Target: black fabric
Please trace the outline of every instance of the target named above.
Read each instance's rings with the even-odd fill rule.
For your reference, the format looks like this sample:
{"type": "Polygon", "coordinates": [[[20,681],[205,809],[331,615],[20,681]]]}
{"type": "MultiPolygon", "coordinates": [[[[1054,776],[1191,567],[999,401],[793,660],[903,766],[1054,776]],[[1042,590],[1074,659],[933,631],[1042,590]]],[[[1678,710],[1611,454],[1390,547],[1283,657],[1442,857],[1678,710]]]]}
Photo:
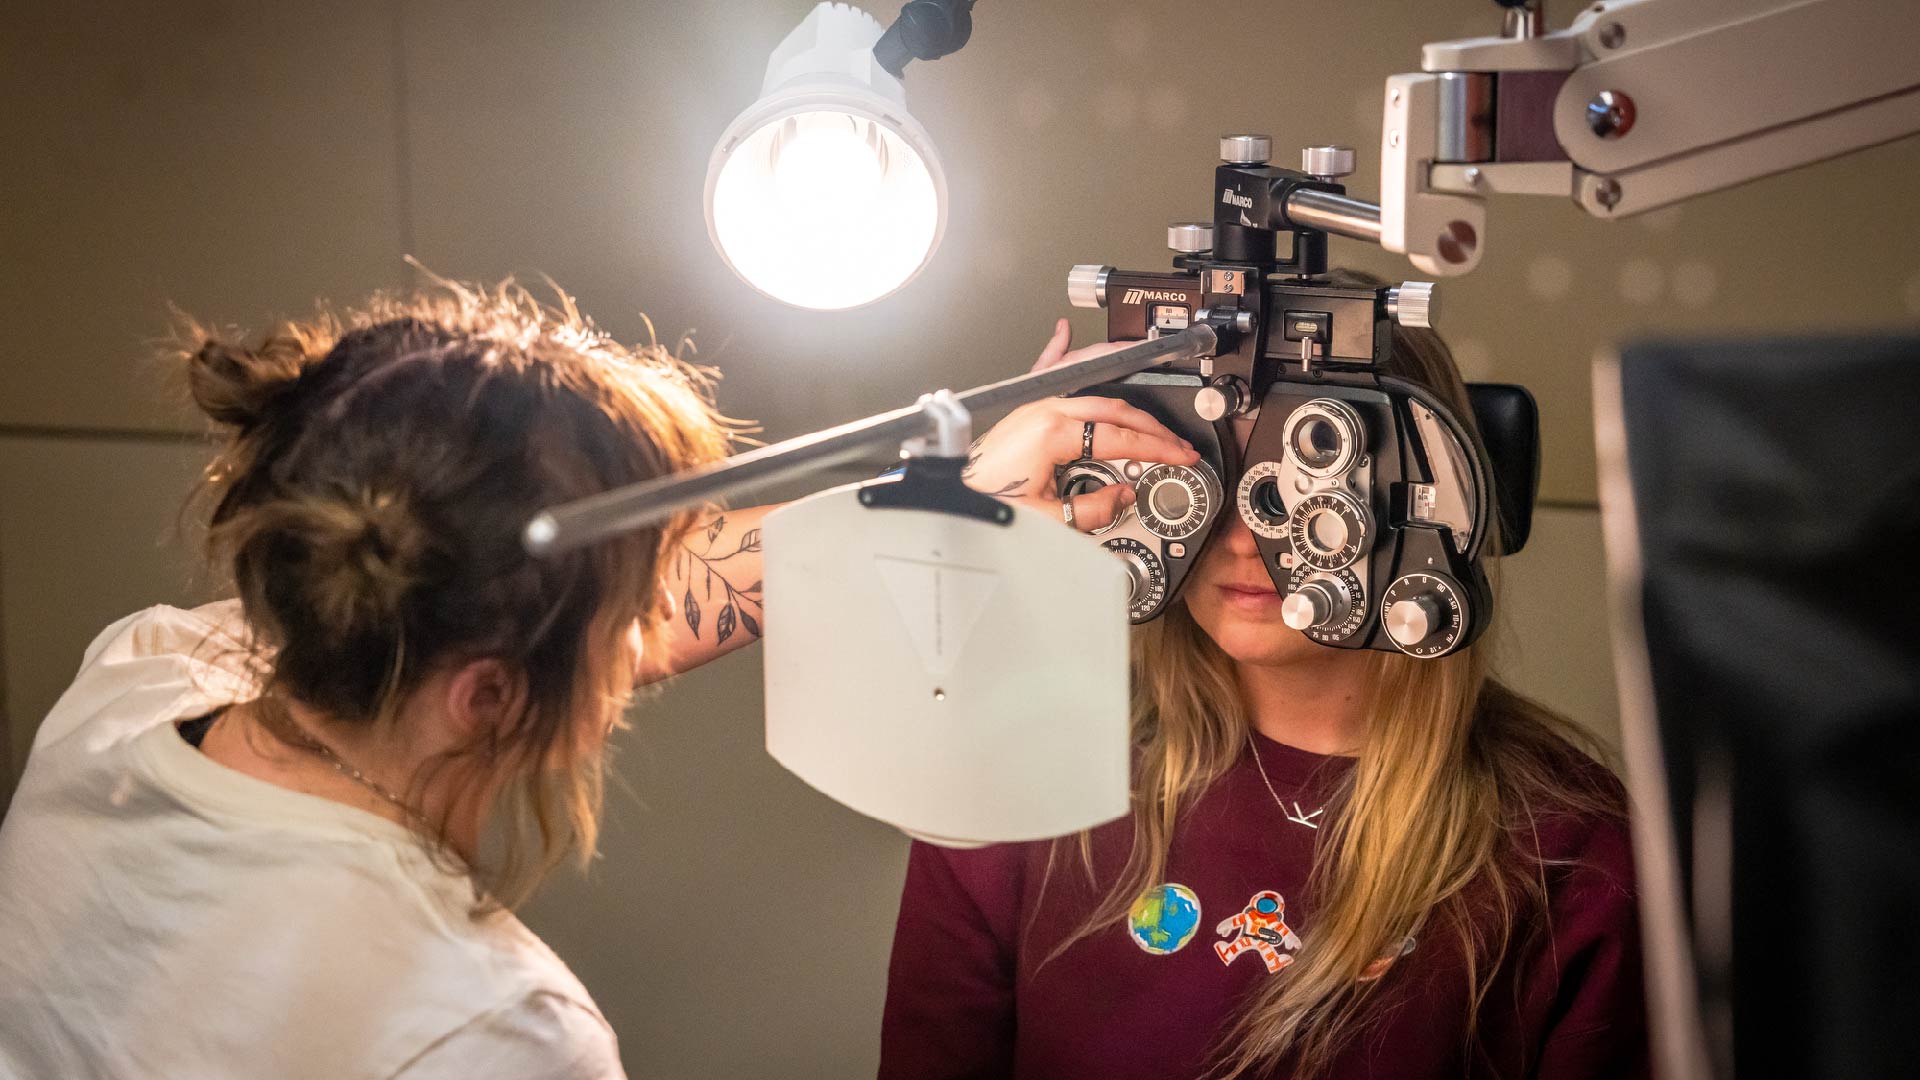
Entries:
{"type": "Polygon", "coordinates": [[[1504,555],[1520,552],[1528,539],[1540,472],[1540,447],[1538,407],[1532,394],[1522,386],[1508,384],[1471,383],[1466,386],[1477,427],[1491,463],[1501,526],[1501,543],[1496,550],[1504,555]]]}
{"type": "Polygon", "coordinates": [[[221,713],[217,711],[207,715],[178,723],[177,729],[184,740],[197,749],[201,746],[207,732],[221,713]]]}
{"type": "MultiPolygon", "coordinates": [[[[1731,1004],[1730,1058],[1736,1074],[1820,1078],[1910,1077],[1920,1059],[1920,669],[1920,420],[1920,336],[1640,345],[1622,355],[1622,411],[1643,565],[1646,644],[1685,883],[1697,885],[1725,855],[1711,834],[1692,835],[1700,793],[1723,792],[1731,799],[1731,966],[1695,943],[1708,1026],[1731,1004]]],[[[1687,899],[1703,919],[1714,918],[1704,891],[1687,899]]]]}

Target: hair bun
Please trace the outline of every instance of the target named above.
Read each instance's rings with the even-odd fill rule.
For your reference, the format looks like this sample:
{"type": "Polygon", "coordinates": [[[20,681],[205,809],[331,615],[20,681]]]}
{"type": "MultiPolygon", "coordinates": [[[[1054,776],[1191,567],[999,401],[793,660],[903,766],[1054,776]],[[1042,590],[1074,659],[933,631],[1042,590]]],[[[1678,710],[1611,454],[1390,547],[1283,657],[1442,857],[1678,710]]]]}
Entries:
{"type": "Polygon", "coordinates": [[[431,536],[403,500],[391,494],[369,494],[350,501],[309,503],[306,523],[298,534],[306,546],[312,607],[323,623],[336,633],[349,634],[398,620],[406,597],[420,579],[423,561],[431,545],[431,536]]]}
{"type": "Polygon", "coordinates": [[[260,423],[297,380],[309,357],[301,342],[287,337],[270,338],[256,349],[208,336],[186,356],[188,385],[196,405],[214,421],[245,430],[260,423]]]}

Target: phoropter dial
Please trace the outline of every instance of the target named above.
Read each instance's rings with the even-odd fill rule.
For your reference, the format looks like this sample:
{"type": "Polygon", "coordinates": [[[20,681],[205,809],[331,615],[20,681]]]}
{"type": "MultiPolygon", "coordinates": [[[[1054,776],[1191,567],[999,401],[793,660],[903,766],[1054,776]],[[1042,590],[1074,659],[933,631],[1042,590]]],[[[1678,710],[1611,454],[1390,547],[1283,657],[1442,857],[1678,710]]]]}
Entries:
{"type": "Polygon", "coordinates": [[[1451,653],[1462,643],[1471,615],[1465,592],[1457,582],[1442,574],[1424,571],[1406,574],[1394,581],[1381,598],[1382,619],[1389,638],[1400,651],[1417,658],[1428,659],[1451,653]]]}
{"type": "Polygon", "coordinates": [[[1349,566],[1366,550],[1371,530],[1370,515],[1364,504],[1339,491],[1324,491],[1304,497],[1295,506],[1288,522],[1288,537],[1298,558],[1313,569],[1331,572],[1349,566]]]}
{"type": "Polygon", "coordinates": [[[1136,499],[1134,506],[1145,528],[1160,538],[1170,541],[1185,540],[1201,530],[1208,522],[1218,501],[1220,488],[1208,467],[1202,463],[1195,466],[1160,464],[1147,469],[1135,483],[1136,499]]]}
{"type": "Polygon", "coordinates": [[[1164,567],[1159,557],[1138,541],[1127,537],[1118,537],[1105,542],[1104,547],[1120,558],[1126,569],[1129,587],[1129,616],[1135,622],[1143,621],[1156,613],[1164,601],[1166,593],[1166,576],[1164,567]]]}
{"type": "Polygon", "coordinates": [[[1326,644],[1344,641],[1357,632],[1365,620],[1366,611],[1361,583],[1351,569],[1343,569],[1333,573],[1311,571],[1305,566],[1296,567],[1289,584],[1289,593],[1282,606],[1283,621],[1290,627],[1301,631],[1314,640],[1326,644]]]}
{"type": "Polygon", "coordinates": [[[1271,540],[1285,539],[1288,533],[1288,514],[1280,489],[1281,463],[1273,460],[1251,463],[1243,473],[1236,492],[1236,505],[1242,519],[1255,535],[1271,540]]]}

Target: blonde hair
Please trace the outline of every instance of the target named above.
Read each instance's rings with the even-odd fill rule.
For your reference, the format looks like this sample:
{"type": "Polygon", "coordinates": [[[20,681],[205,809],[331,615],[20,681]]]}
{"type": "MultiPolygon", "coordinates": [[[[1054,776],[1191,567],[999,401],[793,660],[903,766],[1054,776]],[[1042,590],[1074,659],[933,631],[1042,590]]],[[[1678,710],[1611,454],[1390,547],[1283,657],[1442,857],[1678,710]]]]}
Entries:
{"type": "MultiPolygon", "coordinates": [[[[1484,647],[1477,645],[1434,661],[1379,651],[1370,655],[1368,723],[1355,765],[1334,794],[1308,882],[1313,923],[1294,962],[1256,989],[1219,1044],[1214,1075],[1235,1076],[1289,1062],[1296,1077],[1324,1073],[1345,1043],[1363,1027],[1398,965],[1376,980],[1368,966],[1397,955],[1403,942],[1441,925],[1458,936],[1476,1012],[1528,912],[1543,912],[1546,899],[1541,854],[1525,843],[1539,814],[1573,812],[1618,815],[1624,811],[1614,791],[1565,765],[1592,742],[1570,723],[1489,677],[1484,647]]],[[[1093,913],[1051,956],[1100,928],[1125,920],[1135,897],[1164,878],[1170,846],[1182,813],[1249,751],[1250,718],[1232,660],[1177,603],[1161,619],[1135,629],[1133,641],[1133,724],[1136,749],[1131,854],[1093,913]]],[[[1438,335],[1395,328],[1390,372],[1430,388],[1470,423],[1465,388],[1438,335]]],[[[1083,867],[1092,874],[1091,837],[1083,833],[1077,843],[1083,867]]],[[[1373,283],[1357,274],[1340,274],[1335,280],[1373,283]]]]}
{"type": "Polygon", "coordinates": [[[507,829],[496,858],[472,873],[480,908],[520,903],[570,853],[591,856],[604,791],[604,732],[618,725],[632,690],[631,672],[619,663],[622,640],[636,619],[654,637],[670,605],[655,581],[661,552],[692,522],[690,516],[559,556],[534,559],[520,545],[520,528],[541,507],[702,464],[727,453],[731,427],[710,406],[709,375],[655,343],[624,346],[593,325],[563,293],[551,307],[510,282],[490,289],[443,282],[417,293],[376,295],[361,307],[283,323],[250,344],[185,319],[172,353],[198,406],[223,429],[221,446],[206,474],[209,560],[232,575],[266,673],[259,713],[268,730],[287,738],[286,697],[318,711],[334,723],[372,726],[398,718],[403,701],[434,671],[482,658],[501,661],[525,689],[517,716],[424,765],[411,780],[408,803],[438,779],[457,795],[427,828],[434,855],[451,864],[450,821],[471,811],[507,829]]]}

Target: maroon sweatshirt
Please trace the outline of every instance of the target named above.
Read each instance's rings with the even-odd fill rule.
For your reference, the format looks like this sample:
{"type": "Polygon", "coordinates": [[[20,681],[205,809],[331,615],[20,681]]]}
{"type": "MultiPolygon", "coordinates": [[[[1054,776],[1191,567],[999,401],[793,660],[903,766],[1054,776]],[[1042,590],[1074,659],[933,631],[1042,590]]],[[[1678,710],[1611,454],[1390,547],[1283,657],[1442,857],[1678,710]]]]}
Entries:
{"type": "MultiPolygon", "coordinates": [[[[1249,991],[1284,968],[1314,931],[1313,903],[1304,891],[1327,796],[1351,767],[1351,759],[1315,755],[1257,736],[1260,766],[1247,756],[1191,806],[1176,829],[1164,882],[1137,903],[1127,924],[1104,927],[1043,966],[1043,962],[1082,922],[1117,875],[1131,847],[1131,823],[1124,819],[1095,829],[1092,848],[1099,887],[1089,883],[1075,844],[1062,843],[1049,874],[1048,842],[956,851],[915,843],[902,896],[884,1015],[880,1077],[904,1080],[1013,1077],[1036,1080],[1173,1080],[1201,1075],[1249,991]]],[[[1468,1036],[1469,977],[1456,932],[1432,924],[1380,970],[1376,1019],[1341,1052],[1329,1074],[1333,1079],[1478,1076],[1565,1078],[1644,1076],[1649,1071],[1632,866],[1625,821],[1548,812],[1536,823],[1550,910],[1527,915],[1468,1036]]],[[[1569,768],[1600,769],[1579,757],[1569,768]]]]}

